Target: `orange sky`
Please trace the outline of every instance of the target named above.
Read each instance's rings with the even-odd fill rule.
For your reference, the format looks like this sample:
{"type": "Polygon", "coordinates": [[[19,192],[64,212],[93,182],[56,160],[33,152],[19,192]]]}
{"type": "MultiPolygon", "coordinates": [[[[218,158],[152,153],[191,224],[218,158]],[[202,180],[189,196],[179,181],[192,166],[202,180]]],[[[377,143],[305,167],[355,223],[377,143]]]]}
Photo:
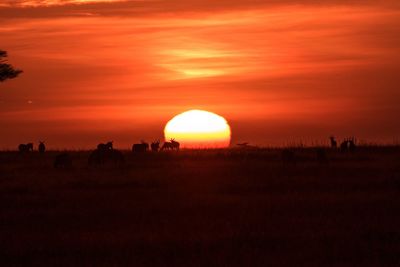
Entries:
{"type": "Polygon", "coordinates": [[[0,148],[13,148],[21,142],[44,140],[53,148],[89,148],[102,141],[113,140],[117,147],[126,147],[142,139],[153,140],[162,138],[164,124],[176,114],[191,109],[209,110],[225,117],[231,125],[233,142],[246,142],[263,145],[280,145],[296,142],[326,142],[329,135],[333,134],[339,137],[354,136],[367,141],[391,142],[399,141],[400,125],[397,118],[400,113],[400,5],[395,1],[354,1],[328,0],[322,5],[315,1],[247,1],[179,0],[103,1],[108,3],[88,3],[74,4],[76,0],[28,1],[0,0],[0,48],[9,52],[9,62],[25,71],[19,78],[0,83],[0,148]]]}

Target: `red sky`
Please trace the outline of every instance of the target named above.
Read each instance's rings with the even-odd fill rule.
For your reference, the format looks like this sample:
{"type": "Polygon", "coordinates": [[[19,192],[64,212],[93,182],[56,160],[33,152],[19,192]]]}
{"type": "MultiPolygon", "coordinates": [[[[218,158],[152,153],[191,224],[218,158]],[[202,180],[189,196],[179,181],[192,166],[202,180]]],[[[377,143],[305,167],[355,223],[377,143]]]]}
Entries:
{"type": "Polygon", "coordinates": [[[345,1],[338,0],[316,1],[256,1],[173,0],[109,1],[105,3],[74,3],[96,1],[54,0],[22,0],[16,1],[0,0],[0,49],[9,51],[9,62],[25,71],[19,78],[0,83],[0,148],[14,148],[21,142],[45,140],[51,148],[89,148],[102,141],[113,140],[117,147],[126,147],[142,139],[152,140],[161,138],[164,125],[172,116],[189,109],[204,109],[224,116],[231,125],[233,142],[248,142],[261,145],[281,145],[298,142],[327,142],[330,135],[340,137],[355,136],[362,140],[374,142],[388,142],[399,141],[400,125],[397,118],[400,113],[400,4],[395,1],[345,1]]]}

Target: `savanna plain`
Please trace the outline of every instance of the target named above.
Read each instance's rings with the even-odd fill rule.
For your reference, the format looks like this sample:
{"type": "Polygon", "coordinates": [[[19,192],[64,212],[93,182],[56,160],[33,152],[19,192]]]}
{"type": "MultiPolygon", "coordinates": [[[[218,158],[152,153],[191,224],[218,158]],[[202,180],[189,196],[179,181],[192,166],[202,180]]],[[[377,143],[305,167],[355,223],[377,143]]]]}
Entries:
{"type": "Polygon", "coordinates": [[[327,161],[317,161],[315,148],[293,148],[294,158],[282,161],[282,149],[264,148],[208,150],[188,150],[135,154],[125,150],[125,164],[88,165],[89,151],[71,151],[72,167],[54,169],[53,162],[57,152],[36,153],[0,152],[0,266],[400,266],[400,146],[369,146],[359,148],[352,154],[326,148],[327,161]]]}

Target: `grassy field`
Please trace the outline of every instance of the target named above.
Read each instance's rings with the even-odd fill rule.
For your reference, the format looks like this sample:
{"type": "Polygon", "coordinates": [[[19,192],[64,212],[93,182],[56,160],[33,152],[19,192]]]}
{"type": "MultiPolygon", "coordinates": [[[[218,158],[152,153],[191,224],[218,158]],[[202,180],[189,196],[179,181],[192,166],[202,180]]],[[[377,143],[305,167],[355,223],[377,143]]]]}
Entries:
{"type": "Polygon", "coordinates": [[[70,152],[74,163],[71,169],[53,169],[53,160],[57,152],[22,154],[15,152],[0,152],[0,266],[400,266],[400,147],[364,147],[353,153],[328,152],[329,162],[321,164],[316,161],[314,148],[295,149],[296,162],[283,163],[281,159],[282,149],[183,151],[172,153],[147,153],[139,156],[125,151],[126,163],[122,166],[87,167],[88,152],[70,152]]]}

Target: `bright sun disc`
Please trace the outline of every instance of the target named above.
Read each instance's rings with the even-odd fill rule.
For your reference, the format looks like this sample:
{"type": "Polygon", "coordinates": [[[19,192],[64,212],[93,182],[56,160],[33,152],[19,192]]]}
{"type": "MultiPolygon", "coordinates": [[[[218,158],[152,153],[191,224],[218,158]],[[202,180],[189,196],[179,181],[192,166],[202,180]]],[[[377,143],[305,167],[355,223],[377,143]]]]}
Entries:
{"type": "Polygon", "coordinates": [[[222,117],[216,114],[207,111],[199,110],[190,110],[180,114],[171,119],[165,126],[164,133],[166,141],[174,139],[180,143],[182,148],[222,148],[229,147],[230,143],[231,131],[227,121],[222,117]]]}

